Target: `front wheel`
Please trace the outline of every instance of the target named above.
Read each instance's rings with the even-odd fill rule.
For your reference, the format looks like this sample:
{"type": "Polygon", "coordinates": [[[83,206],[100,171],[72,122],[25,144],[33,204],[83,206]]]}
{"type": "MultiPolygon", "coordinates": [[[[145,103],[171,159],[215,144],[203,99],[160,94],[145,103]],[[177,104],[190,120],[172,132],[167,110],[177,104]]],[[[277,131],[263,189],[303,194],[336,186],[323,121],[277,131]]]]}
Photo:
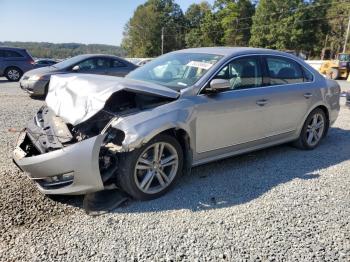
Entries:
{"type": "Polygon", "coordinates": [[[118,175],[118,185],[126,192],[134,198],[141,200],[154,199],[166,193],[171,187],[182,171],[183,161],[183,154],[182,149],[178,141],[174,137],[166,135],[159,135],[142,147],[124,155],[120,161],[120,167],[118,175]]]}
{"type": "Polygon", "coordinates": [[[318,146],[321,140],[325,135],[327,132],[328,125],[327,123],[327,119],[323,110],[317,108],[311,112],[307,118],[301,131],[301,133],[298,139],[295,143],[296,146],[302,149],[310,150],[313,149],[318,146]]]}

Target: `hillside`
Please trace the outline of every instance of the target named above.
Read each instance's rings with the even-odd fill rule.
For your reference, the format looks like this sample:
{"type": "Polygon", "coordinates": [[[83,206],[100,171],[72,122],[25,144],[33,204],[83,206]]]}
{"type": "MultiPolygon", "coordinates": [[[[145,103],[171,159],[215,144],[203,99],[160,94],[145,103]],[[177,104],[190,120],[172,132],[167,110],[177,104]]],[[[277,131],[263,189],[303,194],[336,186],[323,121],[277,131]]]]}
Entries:
{"type": "Polygon", "coordinates": [[[33,57],[48,58],[52,58],[61,59],[81,54],[92,53],[96,53],[111,54],[124,57],[126,53],[121,47],[109,45],[97,44],[87,44],[89,45],[78,43],[62,43],[58,44],[45,42],[14,42],[6,41],[4,42],[0,42],[0,46],[18,47],[27,49],[33,57]]]}

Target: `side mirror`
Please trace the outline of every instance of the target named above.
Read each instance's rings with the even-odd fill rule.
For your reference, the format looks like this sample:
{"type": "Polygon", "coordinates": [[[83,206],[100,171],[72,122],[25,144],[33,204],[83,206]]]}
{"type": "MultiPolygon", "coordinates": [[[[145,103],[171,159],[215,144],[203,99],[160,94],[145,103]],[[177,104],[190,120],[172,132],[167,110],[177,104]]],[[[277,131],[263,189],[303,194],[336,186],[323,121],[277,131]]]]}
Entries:
{"type": "Polygon", "coordinates": [[[205,90],[213,92],[217,92],[221,90],[228,89],[231,87],[229,80],[223,79],[213,79],[210,83],[210,87],[209,87],[205,90]]]}
{"type": "Polygon", "coordinates": [[[72,69],[72,71],[79,71],[80,69],[79,65],[75,65],[72,69]]]}

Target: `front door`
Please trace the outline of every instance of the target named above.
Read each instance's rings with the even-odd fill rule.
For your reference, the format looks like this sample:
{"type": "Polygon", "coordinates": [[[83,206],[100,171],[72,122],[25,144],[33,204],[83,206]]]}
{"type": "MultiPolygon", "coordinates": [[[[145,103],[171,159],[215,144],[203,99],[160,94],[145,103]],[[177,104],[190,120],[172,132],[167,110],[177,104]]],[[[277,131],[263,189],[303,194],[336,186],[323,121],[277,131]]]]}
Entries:
{"type": "Polygon", "coordinates": [[[203,91],[197,98],[196,140],[196,152],[200,154],[249,142],[256,141],[265,137],[268,130],[268,128],[264,114],[266,101],[268,100],[262,87],[263,83],[260,62],[259,58],[255,56],[246,56],[248,57],[238,58],[233,60],[225,66],[214,78],[228,79],[231,87],[216,94],[209,94],[203,91]]]}

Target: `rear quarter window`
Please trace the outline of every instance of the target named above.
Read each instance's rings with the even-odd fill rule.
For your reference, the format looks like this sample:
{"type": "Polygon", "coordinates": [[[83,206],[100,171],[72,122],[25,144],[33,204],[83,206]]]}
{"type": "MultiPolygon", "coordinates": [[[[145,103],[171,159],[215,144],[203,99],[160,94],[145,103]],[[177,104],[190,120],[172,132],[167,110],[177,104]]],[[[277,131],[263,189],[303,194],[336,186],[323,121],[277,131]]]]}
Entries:
{"type": "Polygon", "coordinates": [[[118,60],[112,60],[111,65],[112,68],[116,68],[125,67],[127,66],[122,62],[118,60]]]}
{"type": "Polygon", "coordinates": [[[313,75],[310,71],[303,67],[301,68],[303,68],[304,78],[304,82],[312,82],[313,80],[313,75]]]}

